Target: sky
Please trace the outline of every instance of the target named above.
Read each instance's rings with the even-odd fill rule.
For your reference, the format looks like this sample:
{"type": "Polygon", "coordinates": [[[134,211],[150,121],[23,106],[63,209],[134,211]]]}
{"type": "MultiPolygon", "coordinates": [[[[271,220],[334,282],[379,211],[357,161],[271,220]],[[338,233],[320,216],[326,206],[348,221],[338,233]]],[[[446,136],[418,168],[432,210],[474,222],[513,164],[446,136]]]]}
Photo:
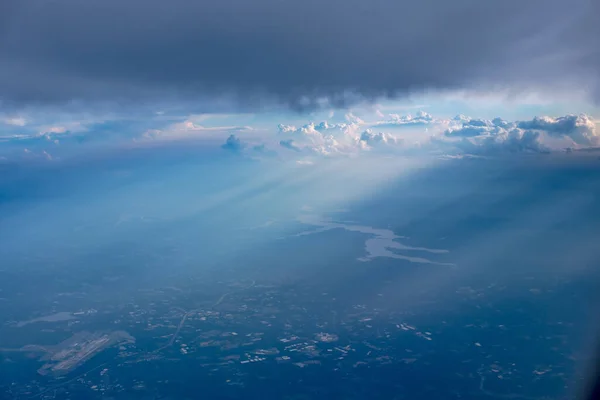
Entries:
{"type": "MultiPolygon", "coordinates": [[[[64,265],[86,266],[89,260],[131,248],[139,256],[163,249],[165,232],[176,239],[180,266],[212,259],[223,265],[232,257],[258,253],[265,242],[277,248],[279,238],[298,227],[298,214],[307,210],[316,214],[351,208],[361,225],[415,233],[415,247],[435,246],[436,241],[452,242],[458,251],[459,279],[477,271],[497,271],[521,257],[542,275],[546,269],[585,281],[598,258],[597,202],[600,151],[600,1],[596,0],[49,0],[0,0],[0,259],[24,274],[30,266],[56,271],[64,265]]],[[[137,278],[151,273],[141,263],[131,267],[137,278]]]]}
{"type": "Polygon", "coordinates": [[[65,0],[27,2],[7,0],[0,7],[0,158],[3,163],[55,163],[133,148],[177,146],[183,142],[256,159],[277,159],[308,165],[324,157],[355,157],[365,153],[385,156],[486,157],[517,153],[543,153],[599,147],[600,89],[600,5],[592,0],[456,1],[265,0],[183,1],[81,1],[65,0]]]}

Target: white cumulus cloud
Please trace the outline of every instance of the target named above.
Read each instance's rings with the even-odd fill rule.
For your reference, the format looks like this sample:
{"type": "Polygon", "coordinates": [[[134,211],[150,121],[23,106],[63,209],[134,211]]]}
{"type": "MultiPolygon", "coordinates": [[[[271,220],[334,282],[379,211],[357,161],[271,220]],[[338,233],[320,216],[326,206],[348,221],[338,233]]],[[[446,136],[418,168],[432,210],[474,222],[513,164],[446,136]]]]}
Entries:
{"type": "Polygon", "coordinates": [[[579,147],[587,147],[597,145],[600,141],[596,129],[595,122],[589,115],[568,115],[554,118],[545,116],[541,117],[536,117],[531,120],[509,122],[499,118],[490,120],[469,118],[462,115],[458,115],[450,121],[449,126],[444,132],[444,136],[450,140],[445,143],[451,143],[467,152],[478,153],[517,152],[546,152],[554,150],[550,144],[551,139],[565,139],[579,147]]]}
{"type": "Polygon", "coordinates": [[[379,132],[375,133],[371,129],[367,129],[361,134],[360,141],[368,146],[373,147],[385,145],[394,145],[400,142],[396,137],[388,133],[383,132],[379,132]]]}
{"type": "Polygon", "coordinates": [[[429,114],[423,111],[419,111],[414,117],[410,114],[405,115],[393,114],[389,114],[389,119],[377,122],[376,125],[381,126],[395,127],[410,126],[418,126],[427,125],[436,122],[434,118],[429,114]]]}
{"type": "Polygon", "coordinates": [[[546,116],[540,117],[536,117],[532,120],[528,121],[522,121],[517,124],[519,128],[539,131],[544,132],[550,136],[570,138],[575,144],[582,145],[596,145],[600,143],[599,136],[596,130],[596,125],[594,120],[590,116],[583,114],[578,115],[567,115],[562,117],[554,118],[546,116]]]}
{"type": "Polygon", "coordinates": [[[296,151],[310,152],[327,155],[330,154],[351,152],[355,149],[359,136],[358,131],[361,125],[355,118],[354,122],[333,124],[326,121],[317,124],[311,123],[298,127],[290,125],[280,124],[278,128],[279,135],[281,136],[280,145],[285,148],[296,151]]]}

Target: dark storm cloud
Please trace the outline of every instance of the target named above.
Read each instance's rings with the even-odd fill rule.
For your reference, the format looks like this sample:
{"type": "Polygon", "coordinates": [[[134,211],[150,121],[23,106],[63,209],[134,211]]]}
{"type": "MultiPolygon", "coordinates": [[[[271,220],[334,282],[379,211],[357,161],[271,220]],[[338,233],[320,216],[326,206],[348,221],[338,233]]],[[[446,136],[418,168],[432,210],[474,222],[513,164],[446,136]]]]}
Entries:
{"type": "Polygon", "coordinates": [[[368,97],[399,95],[415,89],[508,88],[517,90],[576,87],[600,94],[599,76],[600,64],[599,46],[600,26],[595,20],[600,8],[595,0],[300,0],[167,0],[65,0],[43,1],[4,0],[0,6],[0,97],[5,104],[56,103],[72,100],[151,100],[168,97],[193,99],[201,95],[229,94],[246,104],[254,104],[268,96],[296,106],[311,106],[321,96],[342,104],[352,92],[368,97]]]}

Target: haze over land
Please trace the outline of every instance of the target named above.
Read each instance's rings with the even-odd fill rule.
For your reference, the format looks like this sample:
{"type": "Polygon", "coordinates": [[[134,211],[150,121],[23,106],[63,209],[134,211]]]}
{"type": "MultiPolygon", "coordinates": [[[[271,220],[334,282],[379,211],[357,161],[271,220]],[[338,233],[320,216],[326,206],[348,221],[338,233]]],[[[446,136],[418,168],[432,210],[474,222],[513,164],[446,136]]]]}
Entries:
{"type": "Polygon", "coordinates": [[[416,399],[488,398],[570,399],[584,386],[592,348],[596,345],[600,248],[600,108],[600,30],[598,2],[586,0],[476,1],[242,0],[198,1],[77,1],[27,2],[10,0],[0,3],[0,399],[88,399],[205,398],[416,399]]]}

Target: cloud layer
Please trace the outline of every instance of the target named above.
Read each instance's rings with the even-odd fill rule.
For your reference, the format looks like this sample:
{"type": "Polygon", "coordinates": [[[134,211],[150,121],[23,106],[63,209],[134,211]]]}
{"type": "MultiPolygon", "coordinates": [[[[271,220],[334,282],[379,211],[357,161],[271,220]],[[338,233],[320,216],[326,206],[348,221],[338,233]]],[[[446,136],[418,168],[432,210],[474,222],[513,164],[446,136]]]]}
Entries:
{"type": "Polygon", "coordinates": [[[52,104],[75,100],[93,101],[152,100],[167,98],[230,95],[246,106],[260,106],[266,97],[298,107],[314,106],[324,99],[335,104],[351,101],[358,96],[391,96],[425,88],[442,89],[469,88],[473,89],[558,90],[581,89],[600,95],[600,26],[595,18],[600,12],[599,2],[587,0],[455,0],[407,0],[394,2],[385,0],[205,0],[197,1],[119,0],[89,1],[70,0],[36,1],[5,0],[0,7],[0,98],[5,105],[20,106],[33,103],[52,104]]]}
{"type": "Polygon", "coordinates": [[[556,118],[546,116],[536,117],[531,120],[509,122],[499,118],[491,120],[473,119],[460,115],[450,121],[450,126],[444,133],[447,138],[454,139],[459,138],[462,139],[453,143],[462,150],[469,153],[528,152],[548,152],[552,148],[544,143],[547,138],[561,139],[565,147],[575,147],[580,148],[591,147],[600,145],[600,136],[596,129],[596,124],[590,116],[582,114],[583,115],[568,115],[556,118]]]}
{"type": "Polygon", "coordinates": [[[568,115],[563,117],[555,118],[545,116],[543,117],[537,117],[530,121],[525,121],[519,122],[517,126],[522,129],[543,131],[552,136],[561,137],[568,137],[577,145],[599,145],[599,137],[596,132],[596,127],[592,118],[586,115],[568,115]]]}
{"type": "Polygon", "coordinates": [[[512,153],[546,153],[558,150],[562,151],[568,148],[587,149],[600,145],[600,133],[596,128],[596,122],[588,115],[568,115],[554,118],[546,116],[520,121],[507,121],[499,117],[491,120],[472,118],[462,115],[458,115],[450,120],[438,119],[428,114],[419,113],[418,117],[396,116],[393,120],[403,126],[404,121],[421,121],[412,127],[427,125],[427,130],[413,132],[403,137],[401,133],[386,132],[380,128],[396,128],[394,124],[364,121],[349,123],[333,124],[326,122],[308,124],[298,128],[287,125],[279,125],[280,146],[301,154],[340,155],[355,154],[366,150],[400,154],[430,154],[491,156],[512,153]]]}
{"type": "MultiPolygon", "coordinates": [[[[283,139],[279,142],[282,147],[298,152],[305,152],[328,155],[334,153],[343,153],[352,151],[359,139],[358,135],[358,131],[363,122],[359,118],[358,122],[354,122],[333,124],[325,121],[318,124],[310,123],[297,128],[295,126],[280,124],[278,127],[278,133],[283,139]]],[[[349,115],[351,120],[357,120],[354,116],[349,115]]]]}
{"type": "MultiPolygon", "coordinates": [[[[307,160],[314,157],[353,156],[366,152],[388,156],[399,155],[428,156],[500,155],[511,153],[544,153],[560,150],[589,150],[600,147],[600,134],[596,122],[591,116],[584,114],[554,117],[540,116],[525,120],[485,119],[459,115],[450,119],[419,112],[415,116],[390,114],[395,124],[381,122],[385,117],[376,113],[359,112],[360,117],[349,112],[343,121],[339,115],[335,121],[310,122],[303,125],[281,124],[274,126],[272,118],[260,120],[254,115],[240,119],[240,115],[170,115],[158,113],[147,119],[69,120],[59,116],[57,120],[12,116],[3,121],[5,132],[0,135],[0,156],[5,160],[27,160],[38,154],[37,159],[60,160],[101,149],[114,149],[135,147],[202,146],[209,148],[218,146],[230,152],[257,158],[275,157],[307,160]],[[22,126],[21,120],[29,122],[22,126]]],[[[294,123],[302,122],[297,114],[277,114],[283,118],[293,118],[294,123]]]]}
{"type": "Polygon", "coordinates": [[[380,121],[376,123],[380,127],[405,127],[424,126],[434,122],[434,118],[429,114],[420,110],[415,116],[409,115],[390,114],[388,120],[380,121]]]}

